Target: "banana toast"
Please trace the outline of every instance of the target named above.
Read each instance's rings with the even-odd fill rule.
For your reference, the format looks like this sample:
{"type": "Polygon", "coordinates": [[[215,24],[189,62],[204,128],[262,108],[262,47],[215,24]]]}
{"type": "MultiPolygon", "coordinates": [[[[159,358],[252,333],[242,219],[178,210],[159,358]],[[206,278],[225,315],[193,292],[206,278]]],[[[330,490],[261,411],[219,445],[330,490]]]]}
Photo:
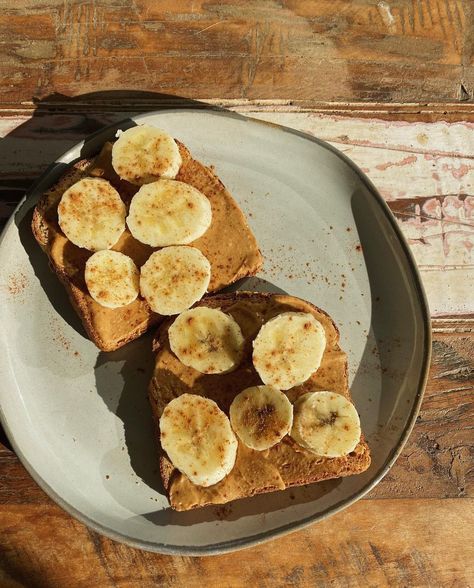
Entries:
{"type": "Polygon", "coordinates": [[[305,313],[314,317],[324,330],[325,344],[319,367],[302,384],[286,389],[285,394],[291,403],[298,403],[309,392],[332,390],[338,398],[350,400],[346,354],[339,348],[339,332],[332,319],[323,311],[309,303],[292,296],[245,292],[204,297],[194,308],[206,307],[221,310],[239,325],[244,340],[242,357],[236,359],[234,370],[223,373],[201,372],[183,363],[172,350],[170,345],[172,320],[161,325],[155,338],[156,362],[149,388],[149,396],[160,455],[160,471],[172,508],[179,511],[183,511],[212,504],[221,504],[237,499],[323,480],[361,473],[370,466],[370,450],[360,431],[353,449],[345,455],[337,457],[324,457],[306,449],[289,435],[284,435],[279,442],[264,450],[252,449],[239,438],[234,465],[223,479],[211,485],[198,485],[174,466],[169,456],[163,451],[164,439],[160,437],[160,419],[172,401],[184,395],[197,395],[215,402],[220,409],[210,409],[228,415],[235,398],[245,389],[261,385],[262,381],[252,357],[252,346],[262,326],[281,314],[305,313]]]}
{"type": "MultiPolygon", "coordinates": [[[[32,223],[32,231],[37,241],[49,258],[51,267],[62,283],[91,340],[103,351],[114,350],[138,337],[150,327],[159,323],[163,317],[152,310],[146,300],[139,296],[132,303],[116,308],[107,308],[92,298],[86,285],[84,274],[87,261],[92,255],[92,251],[75,245],[60,228],[58,220],[58,206],[65,191],[83,178],[101,178],[107,180],[118,192],[127,209],[139,187],[119,177],[112,164],[112,143],[106,143],[98,156],[92,159],[83,159],[75,163],[39,201],[34,211],[32,223]]],[[[253,275],[258,271],[262,263],[262,258],[256,241],[241,210],[212,169],[193,159],[187,148],[176,140],[182,162],[175,179],[196,188],[208,198],[212,209],[212,221],[206,232],[190,244],[209,260],[211,274],[208,291],[215,292],[243,277],[253,275]]],[[[111,250],[125,253],[140,268],[157,248],[143,243],[132,236],[127,227],[111,250]]]]}

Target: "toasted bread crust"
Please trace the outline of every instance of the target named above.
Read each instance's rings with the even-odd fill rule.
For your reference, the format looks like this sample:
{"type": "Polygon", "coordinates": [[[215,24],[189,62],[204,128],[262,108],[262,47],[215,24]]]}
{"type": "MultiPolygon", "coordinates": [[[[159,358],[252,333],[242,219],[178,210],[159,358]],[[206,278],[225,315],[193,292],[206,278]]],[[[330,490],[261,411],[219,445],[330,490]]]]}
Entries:
{"type": "MultiPolygon", "coordinates": [[[[341,458],[319,458],[301,448],[290,438],[286,438],[269,451],[268,457],[263,458],[264,452],[256,452],[244,448],[240,442],[236,467],[242,467],[240,462],[254,463],[254,467],[246,468],[253,471],[267,466],[266,459],[274,470],[278,472],[272,484],[270,473],[267,480],[264,475],[253,485],[240,482],[241,486],[236,494],[232,495],[232,500],[334,478],[357,474],[367,469],[370,464],[370,450],[363,437],[352,454],[341,458]]],[[[185,480],[185,476],[176,470],[166,455],[161,449],[159,427],[160,414],[169,399],[167,385],[164,381],[160,381],[160,368],[150,382],[149,394],[155,429],[156,441],[160,451],[160,470],[164,487],[168,494],[171,506],[177,510],[187,510],[212,504],[221,504],[228,501],[225,496],[227,490],[222,482],[209,489],[201,489],[195,486],[194,498],[179,499],[178,493],[189,491],[190,482],[185,480]]],[[[267,293],[239,292],[227,294],[219,294],[206,297],[197,304],[228,311],[237,303],[270,304],[276,297],[284,304],[294,304],[298,308],[304,303],[303,309],[314,314],[326,323],[326,329],[330,335],[330,344],[335,353],[342,354],[338,346],[339,334],[337,327],[327,313],[313,305],[291,296],[272,295],[267,293]]],[[[158,351],[157,366],[160,360],[160,353],[169,355],[167,331],[173,320],[168,320],[160,326],[154,341],[154,349],[158,351]]],[[[349,398],[347,361],[337,363],[340,385],[338,391],[349,398]]],[[[222,398],[212,396],[224,410],[231,399],[224,399],[226,392],[223,382],[222,398]]],[[[307,390],[303,385],[288,392],[296,397],[307,390]]],[[[192,387],[189,392],[207,395],[198,382],[193,391],[192,387]]],[[[174,393],[179,386],[179,382],[175,382],[174,393]]],[[[311,387],[310,381],[307,387],[311,387]]]]}
{"type": "Polygon", "coordinates": [[[51,268],[56,274],[66,291],[73,308],[80,318],[89,338],[103,351],[112,351],[137,338],[152,326],[157,325],[161,317],[152,314],[149,321],[130,328],[126,336],[116,340],[105,340],[95,327],[90,307],[88,303],[89,294],[75,284],[70,277],[55,261],[49,248],[51,237],[52,228],[47,219],[47,214],[51,207],[57,205],[63,192],[80,179],[87,176],[87,172],[94,160],[90,159],[83,159],[74,163],[72,167],[65,172],[54,186],[40,198],[33,212],[32,225],[32,232],[38,243],[49,258],[51,268]]]}
{"type": "MultiPolygon", "coordinates": [[[[151,327],[159,323],[164,318],[152,312],[144,300],[139,300],[128,314],[122,308],[113,314],[109,313],[108,318],[118,317],[117,330],[100,328],[99,319],[103,310],[91,298],[84,283],[79,279],[74,279],[71,274],[57,259],[54,251],[55,243],[58,233],[64,238],[55,219],[55,212],[60,199],[65,190],[82,178],[90,174],[107,176],[119,189],[125,200],[129,200],[136,188],[119,180],[106,161],[105,170],[95,168],[102,165],[102,153],[96,158],[77,161],[69,168],[51,189],[42,196],[35,208],[32,221],[32,232],[38,243],[49,258],[51,267],[65,288],[74,309],[79,316],[90,339],[103,351],[112,351],[137,338],[151,327]]],[[[212,191],[210,195],[217,199],[221,193],[232,207],[237,229],[242,233],[241,237],[249,239],[249,247],[254,253],[249,261],[236,266],[234,273],[214,285],[214,289],[220,289],[243,277],[253,275],[260,269],[262,258],[254,237],[247,224],[245,217],[219,179],[212,170],[193,159],[184,145],[179,144],[185,162],[177,179],[185,182],[197,184],[204,190],[212,191]]],[[[219,249],[216,243],[210,262],[216,264],[219,260],[219,249]]],[[[81,253],[84,258],[78,265],[85,264],[88,253],[82,249],[81,253]]],[[[209,243],[204,242],[203,246],[209,248],[209,243]]],[[[199,239],[194,246],[200,247],[199,239]]]]}
{"type": "Polygon", "coordinates": [[[76,182],[87,175],[86,172],[93,160],[91,159],[83,159],[74,163],[59,179],[53,187],[41,196],[33,212],[32,227],[33,234],[38,243],[46,253],[50,240],[50,225],[46,218],[47,211],[53,205],[55,201],[59,202],[60,196],[63,192],[76,182]]]}

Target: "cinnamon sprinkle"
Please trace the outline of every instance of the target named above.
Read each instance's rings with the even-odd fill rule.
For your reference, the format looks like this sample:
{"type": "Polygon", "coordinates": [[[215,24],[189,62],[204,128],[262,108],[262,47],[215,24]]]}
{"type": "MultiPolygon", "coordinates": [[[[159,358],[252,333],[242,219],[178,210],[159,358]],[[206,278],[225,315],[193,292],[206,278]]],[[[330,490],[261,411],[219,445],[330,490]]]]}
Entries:
{"type": "Polygon", "coordinates": [[[22,294],[28,285],[28,281],[26,275],[21,272],[16,273],[18,274],[13,274],[9,276],[8,283],[8,288],[9,292],[13,295],[17,295],[22,294]]]}

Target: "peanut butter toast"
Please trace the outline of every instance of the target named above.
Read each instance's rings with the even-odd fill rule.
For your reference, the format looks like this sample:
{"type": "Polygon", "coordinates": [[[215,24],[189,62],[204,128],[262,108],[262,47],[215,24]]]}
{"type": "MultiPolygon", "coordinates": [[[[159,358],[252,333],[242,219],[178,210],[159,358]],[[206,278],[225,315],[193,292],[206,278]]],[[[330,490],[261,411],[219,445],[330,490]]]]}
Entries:
{"type": "MultiPolygon", "coordinates": [[[[237,349],[239,338],[232,334],[236,346],[221,367],[226,372],[212,373],[220,366],[205,364],[199,356],[194,364],[206,374],[180,361],[170,347],[170,329],[176,319],[172,319],[160,327],[155,339],[156,363],[149,389],[149,396],[160,454],[160,468],[163,482],[173,509],[183,511],[211,504],[221,504],[237,499],[323,480],[361,473],[370,466],[370,450],[360,431],[351,452],[338,457],[323,457],[310,450],[295,441],[292,434],[283,436],[280,441],[263,450],[252,449],[239,438],[233,468],[228,468],[232,443],[227,430],[224,440],[227,444],[223,449],[215,439],[217,451],[222,451],[223,464],[230,472],[218,482],[211,485],[200,485],[190,480],[197,471],[186,475],[176,467],[162,446],[170,447],[169,440],[160,439],[160,418],[176,399],[198,395],[217,405],[208,407],[211,412],[228,415],[236,397],[247,389],[252,395],[257,387],[262,387],[262,380],[254,364],[255,340],[262,327],[276,317],[298,313],[313,317],[324,330],[325,346],[318,368],[302,383],[285,390],[286,397],[295,406],[294,429],[298,417],[296,409],[309,393],[328,391],[347,405],[349,399],[347,356],[339,346],[339,332],[332,319],[323,311],[309,303],[292,296],[245,292],[209,296],[200,301],[194,308],[219,309],[239,325],[243,339],[242,355],[237,349]]],[[[187,364],[190,351],[183,348],[179,352],[187,364]]],[[[192,414],[188,426],[195,425],[192,414]]],[[[285,434],[284,428],[278,434],[285,434]]]]}
{"type": "MultiPolygon", "coordinates": [[[[151,309],[147,301],[140,295],[131,303],[115,308],[109,308],[97,302],[90,294],[84,277],[87,260],[93,255],[92,251],[76,245],[66,236],[58,221],[58,206],[65,192],[81,180],[88,178],[100,178],[107,181],[118,193],[128,212],[131,200],[141,187],[119,177],[112,164],[113,143],[106,143],[97,157],[76,162],[40,200],[35,208],[32,223],[32,231],[37,241],[48,256],[51,267],[65,287],[74,308],[78,314],[90,338],[101,350],[108,351],[114,350],[138,337],[153,325],[161,321],[163,317],[151,309]]],[[[210,263],[210,279],[207,292],[215,292],[243,277],[253,275],[258,271],[262,263],[262,258],[255,238],[240,208],[212,169],[195,160],[183,144],[176,140],[181,162],[175,180],[186,184],[200,191],[209,201],[212,211],[212,222],[204,234],[190,244],[204,255],[210,263]]],[[[127,226],[111,250],[123,253],[131,258],[139,270],[154,252],[160,249],[143,243],[134,237],[127,226]]]]}

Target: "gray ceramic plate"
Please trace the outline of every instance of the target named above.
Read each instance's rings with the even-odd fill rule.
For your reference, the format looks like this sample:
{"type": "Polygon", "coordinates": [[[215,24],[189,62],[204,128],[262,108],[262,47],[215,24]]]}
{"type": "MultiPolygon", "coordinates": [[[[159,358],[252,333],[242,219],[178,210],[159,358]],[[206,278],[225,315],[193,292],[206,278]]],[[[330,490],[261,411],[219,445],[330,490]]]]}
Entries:
{"type": "Polygon", "coordinates": [[[188,513],[174,513],[169,507],[160,484],[146,391],[152,360],[149,335],[113,353],[100,353],[86,337],[65,295],[30,233],[31,211],[40,193],[52,184],[71,160],[96,153],[102,142],[132,121],[107,129],[71,149],[42,177],[2,234],[0,249],[0,406],[3,425],[21,461],[41,487],[69,513],[101,533],[134,546],[159,552],[202,555],[234,550],[289,532],[333,514],[360,498],[382,478],[397,457],[413,425],[423,393],[430,356],[429,315],[423,290],[412,256],[388,208],[363,173],[335,149],[307,135],[229,113],[199,110],[174,110],[140,116],[134,120],[162,127],[184,142],[198,159],[214,166],[247,215],[266,259],[264,272],[238,286],[242,289],[285,291],[308,300],[328,311],[340,327],[342,347],[348,352],[352,392],[372,454],[372,467],[361,475],[239,501],[224,509],[212,507],[188,513]]]}

